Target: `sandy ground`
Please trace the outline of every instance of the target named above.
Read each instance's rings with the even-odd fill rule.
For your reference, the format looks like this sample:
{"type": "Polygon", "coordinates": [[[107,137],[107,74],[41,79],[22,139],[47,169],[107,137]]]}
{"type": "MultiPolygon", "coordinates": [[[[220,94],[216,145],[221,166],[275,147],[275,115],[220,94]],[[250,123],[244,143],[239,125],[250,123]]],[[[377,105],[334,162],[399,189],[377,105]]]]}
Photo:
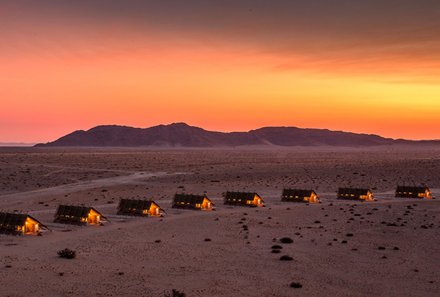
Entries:
{"type": "Polygon", "coordinates": [[[0,209],[26,211],[49,226],[52,231],[39,236],[19,237],[0,235],[0,296],[164,296],[164,292],[175,288],[191,296],[440,296],[440,200],[395,199],[392,195],[397,183],[416,184],[424,182],[430,185],[435,197],[440,197],[440,148],[413,149],[388,147],[367,149],[214,150],[126,150],[0,149],[0,209]],[[80,227],[56,224],[51,221],[58,203],[83,203],[94,206],[111,220],[103,226],[80,227]],[[129,218],[115,215],[119,198],[153,198],[168,212],[164,218],[129,218]],[[207,193],[216,203],[216,211],[207,212],[170,209],[172,194],[182,191],[193,193],[207,193]],[[220,194],[227,190],[250,190],[260,192],[268,207],[255,209],[223,206],[220,194]],[[318,205],[280,203],[280,192],[286,186],[313,188],[321,195],[322,203],[318,205]],[[378,201],[368,203],[337,201],[334,196],[338,186],[360,186],[373,188],[378,201]],[[65,247],[77,250],[77,258],[73,260],[58,259],[56,252],[65,247]],[[279,243],[280,237],[290,237],[295,241],[291,244],[279,243]],[[281,253],[271,253],[273,244],[282,246],[281,253]],[[302,283],[301,289],[289,288],[291,282],[302,283]],[[282,255],[292,256],[293,261],[279,261],[282,255]]]}

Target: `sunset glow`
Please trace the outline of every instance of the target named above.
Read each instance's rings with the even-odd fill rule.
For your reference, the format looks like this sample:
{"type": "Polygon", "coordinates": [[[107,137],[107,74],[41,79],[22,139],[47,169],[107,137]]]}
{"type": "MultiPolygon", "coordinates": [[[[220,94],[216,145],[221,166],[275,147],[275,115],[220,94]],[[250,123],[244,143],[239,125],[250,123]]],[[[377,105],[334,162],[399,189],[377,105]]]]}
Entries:
{"type": "Polygon", "coordinates": [[[72,8],[74,1],[43,1],[39,2],[15,1],[2,1],[0,5],[0,99],[0,141],[43,142],[53,140],[71,131],[103,124],[115,124],[144,127],[165,123],[182,122],[212,130],[229,131],[243,131],[265,126],[297,126],[379,134],[386,137],[416,139],[440,139],[440,5],[434,1],[422,1],[415,11],[404,5],[410,1],[388,1],[400,6],[381,6],[381,1],[367,1],[371,4],[344,5],[343,12],[314,10],[305,0],[291,6],[288,1],[279,1],[277,11],[284,14],[265,15],[265,1],[227,1],[220,7],[209,7],[196,1],[187,1],[197,9],[181,9],[176,1],[165,1],[169,6],[147,1],[123,1],[126,5],[106,5],[104,1],[85,1],[72,8]],[[366,15],[372,10],[387,11],[388,15],[377,14],[376,19],[368,21],[366,15]],[[339,13],[352,25],[341,26],[339,13]],[[293,18],[301,9],[306,15],[299,19],[293,18]]]}

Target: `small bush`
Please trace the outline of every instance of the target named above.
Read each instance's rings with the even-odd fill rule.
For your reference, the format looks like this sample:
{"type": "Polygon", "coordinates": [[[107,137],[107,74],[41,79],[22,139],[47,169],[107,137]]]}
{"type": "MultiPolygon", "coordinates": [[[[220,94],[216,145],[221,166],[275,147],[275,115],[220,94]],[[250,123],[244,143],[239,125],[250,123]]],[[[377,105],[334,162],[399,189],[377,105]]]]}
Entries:
{"type": "Polygon", "coordinates": [[[186,294],[175,289],[172,289],[171,293],[166,293],[165,292],[164,297],[186,297],[186,294]]]}
{"type": "Polygon", "coordinates": [[[282,261],[292,261],[293,259],[293,258],[287,255],[283,255],[285,256],[281,256],[280,259],[282,261]]]}
{"type": "Polygon", "coordinates": [[[302,288],[302,284],[298,282],[292,282],[290,285],[291,288],[302,288]]]}
{"type": "Polygon", "coordinates": [[[289,244],[293,243],[293,240],[291,238],[287,237],[284,237],[280,239],[280,242],[285,244],[289,244]]]}
{"type": "Polygon", "coordinates": [[[76,256],[76,252],[67,248],[64,249],[59,251],[56,253],[60,256],[58,257],[69,259],[74,259],[76,256]]]}

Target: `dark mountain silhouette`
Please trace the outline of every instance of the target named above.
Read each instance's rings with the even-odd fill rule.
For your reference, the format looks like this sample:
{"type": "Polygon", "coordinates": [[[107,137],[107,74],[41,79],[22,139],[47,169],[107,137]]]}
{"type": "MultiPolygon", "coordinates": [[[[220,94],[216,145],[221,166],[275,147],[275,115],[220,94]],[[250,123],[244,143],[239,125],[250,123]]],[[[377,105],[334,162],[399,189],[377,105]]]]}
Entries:
{"type": "Polygon", "coordinates": [[[440,143],[435,141],[427,141],[423,142],[385,138],[376,135],[360,134],[322,129],[306,129],[294,127],[267,127],[245,132],[233,132],[229,133],[209,131],[182,123],[175,123],[168,125],[161,125],[148,128],[136,128],[124,126],[109,125],[105,126],[98,126],[87,131],[79,130],[62,137],[55,141],[43,144],[37,144],[36,147],[133,147],[152,146],[175,147],[227,147],[261,145],[290,146],[367,146],[401,144],[428,143],[440,143]]]}

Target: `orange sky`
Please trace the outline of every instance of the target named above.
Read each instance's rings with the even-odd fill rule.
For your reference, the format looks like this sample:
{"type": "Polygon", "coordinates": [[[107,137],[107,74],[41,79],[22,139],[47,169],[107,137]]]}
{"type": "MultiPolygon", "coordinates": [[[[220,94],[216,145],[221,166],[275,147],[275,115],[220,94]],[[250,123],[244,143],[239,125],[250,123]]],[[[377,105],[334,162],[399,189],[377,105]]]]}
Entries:
{"type": "MultiPolygon", "coordinates": [[[[183,21],[171,25],[158,17],[134,14],[140,4],[135,1],[127,1],[134,6],[129,15],[120,16],[117,9],[111,13],[94,10],[97,6],[83,7],[77,11],[68,6],[48,6],[55,2],[47,1],[47,6],[35,10],[6,1],[0,5],[0,38],[5,41],[0,44],[0,142],[46,142],[78,129],[88,129],[99,124],[116,124],[144,127],[163,123],[184,122],[211,130],[242,131],[264,126],[292,126],[322,128],[379,134],[386,137],[418,139],[440,139],[440,41],[425,32],[439,21],[427,16],[405,27],[399,21],[407,16],[403,12],[396,17],[396,26],[374,35],[376,29],[352,19],[353,32],[328,19],[321,27],[308,29],[307,23],[277,23],[264,6],[229,15],[225,8],[218,20],[198,19],[189,11],[183,21]],[[245,14],[250,12],[260,15],[247,20],[245,14]],[[399,35],[398,24],[402,30],[399,35]]],[[[160,15],[162,7],[156,7],[156,13],[160,15]]],[[[181,17],[179,11],[170,13],[181,17]]],[[[316,17],[327,14],[320,11],[316,17]]],[[[211,7],[204,7],[207,13],[211,7]]]]}

